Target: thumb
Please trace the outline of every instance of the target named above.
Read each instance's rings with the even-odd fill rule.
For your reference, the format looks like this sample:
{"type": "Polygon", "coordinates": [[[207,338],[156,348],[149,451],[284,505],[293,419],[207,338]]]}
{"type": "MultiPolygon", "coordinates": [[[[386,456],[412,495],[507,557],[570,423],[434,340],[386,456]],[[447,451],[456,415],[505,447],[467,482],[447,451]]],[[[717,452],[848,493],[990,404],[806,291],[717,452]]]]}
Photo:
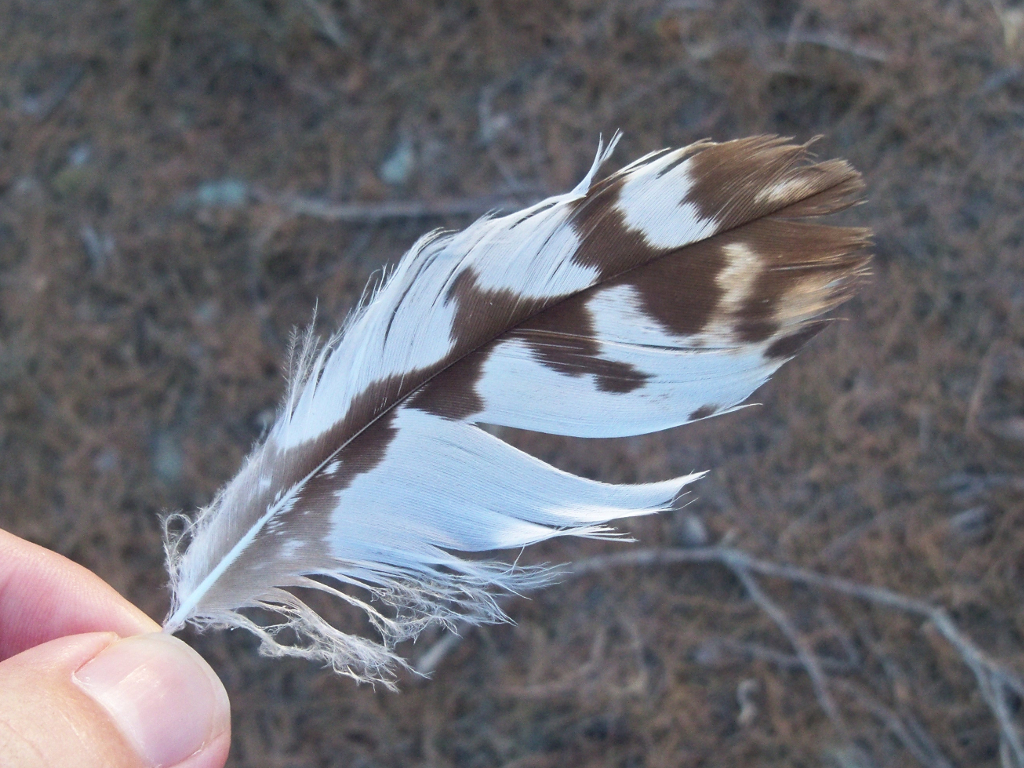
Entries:
{"type": "Polygon", "coordinates": [[[120,639],[113,633],[91,633],[51,640],[0,662],[0,763],[17,768],[55,768],[72,765],[88,768],[221,768],[227,757],[230,739],[229,701],[222,684],[204,660],[183,642],[159,632],[120,639]]]}

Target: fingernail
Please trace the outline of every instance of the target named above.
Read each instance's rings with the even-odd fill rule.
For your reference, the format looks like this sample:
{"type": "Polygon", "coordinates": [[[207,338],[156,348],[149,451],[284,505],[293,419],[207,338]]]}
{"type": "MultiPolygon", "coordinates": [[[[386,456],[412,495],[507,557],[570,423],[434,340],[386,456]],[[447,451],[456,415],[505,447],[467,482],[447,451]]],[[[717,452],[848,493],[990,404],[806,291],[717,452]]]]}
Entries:
{"type": "Polygon", "coordinates": [[[196,652],[180,640],[160,633],[125,638],[114,643],[78,670],[73,677],[80,688],[109,712],[114,722],[138,753],[154,768],[174,766],[200,750],[227,729],[230,717],[227,694],[212,669],[196,652]]]}

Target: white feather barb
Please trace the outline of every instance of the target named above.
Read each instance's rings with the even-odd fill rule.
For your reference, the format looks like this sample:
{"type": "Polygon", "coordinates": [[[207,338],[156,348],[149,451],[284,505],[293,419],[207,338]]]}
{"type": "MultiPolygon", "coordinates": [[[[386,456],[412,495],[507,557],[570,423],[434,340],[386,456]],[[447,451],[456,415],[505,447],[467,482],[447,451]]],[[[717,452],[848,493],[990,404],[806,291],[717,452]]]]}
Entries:
{"type": "Polygon", "coordinates": [[[662,430],[736,408],[824,325],[817,317],[850,297],[866,272],[867,231],[806,221],[847,207],[861,191],[859,175],[843,161],[811,162],[804,147],[770,136],[654,152],[597,183],[594,176],[615,145],[601,146],[591,170],[575,189],[508,216],[483,218],[459,233],[431,233],[420,240],[352,315],[342,330],[320,346],[308,335],[295,360],[292,380],[277,421],[231,482],[195,519],[172,517],[166,539],[173,603],[164,628],[172,633],[184,625],[244,627],[260,636],[265,653],[313,658],[357,679],[393,684],[397,642],[413,637],[431,621],[503,621],[495,596],[538,586],[550,572],[486,559],[468,559],[459,553],[513,550],[557,536],[612,537],[609,521],[671,509],[696,474],[650,484],[614,485],[573,476],[519,451],[479,427],[486,424],[583,437],[625,436],[662,430]],[[380,636],[379,642],[343,632],[322,618],[300,595],[316,590],[361,609],[380,636]],[[262,625],[247,611],[276,613],[279,622],[262,625]]]}

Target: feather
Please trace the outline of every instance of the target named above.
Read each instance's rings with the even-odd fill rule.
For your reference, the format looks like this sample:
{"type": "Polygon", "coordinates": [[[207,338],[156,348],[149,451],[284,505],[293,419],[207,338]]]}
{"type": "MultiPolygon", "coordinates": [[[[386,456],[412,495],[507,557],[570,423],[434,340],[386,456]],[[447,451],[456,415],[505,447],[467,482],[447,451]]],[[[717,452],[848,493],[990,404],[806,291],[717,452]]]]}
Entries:
{"type": "Polygon", "coordinates": [[[850,297],[866,272],[867,231],[805,221],[849,207],[862,189],[859,175],[843,161],[810,162],[806,148],[770,136],[653,152],[597,183],[593,178],[615,145],[600,148],[590,172],[575,189],[508,216],[485,217],[459,233],[435,232],[420,239],[337,333],[321,345],[308,334],[296,355],[289,388],[276,423],[236,476],[195,519],[169,524],[166,541],[173,598],[166,631],[185,625],[246,627],[260,636],[264,653],[313,658],[355,678],[393,684],[397,644],[432,622],[503,620],[495,597],[542,584],[551,572],[460,554],[519,548],[557,536],[613,537],[609,521],[671,509],[696,474],[640,485],[615,485],[572,476],[514,448],[479,426],[496,425],[578,437],[613,437],[654,432],[734,409],[824,326],[818,316],[850,297]],[[364,611],[381,636],[376,642],[335,629],[301,598],[307,589],[323,591],[364,611]],[[251,609],[267,609],[281,617],[276,623],[258,623],[251,609]]]}

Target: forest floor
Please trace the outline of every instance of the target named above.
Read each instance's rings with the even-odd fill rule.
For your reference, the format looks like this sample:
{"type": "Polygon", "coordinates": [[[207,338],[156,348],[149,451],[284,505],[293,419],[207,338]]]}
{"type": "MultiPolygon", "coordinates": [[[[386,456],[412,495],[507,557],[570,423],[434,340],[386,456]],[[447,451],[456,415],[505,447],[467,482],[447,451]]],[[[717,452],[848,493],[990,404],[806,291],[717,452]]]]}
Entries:
{"type": "Polygon", "coordinates": [[[515,444],[570,471],[610,481],[648,481],[709,468],[684,510],[625,525],[638,544],[559,540],[523,555],[530,562],[583,562],[584,569],[544,592],[505,603],[515,624],[465,630],[460,641],[433,630],[402,652],[434,675],[401,679],[401,693],[375,690],[303,662],[262,658],[245,632],[184,633],[222,675],[234,705],[232,766],[632,767],[761,766],[1024,766],[1024,502],[1024,13],[997,0],[539,1],[446,2],[341,0],[0,0],[0,526],[63,553],[92,569],[159,621],[167,606],[159,516],[202,506],[231,477],[276,410],[290,333],[316,316],[325,332],[342,320],[374,273],[432,227],[460,228],[490,208],[525,204],[574,186],[592,161],[599,135],[625,134],[609,169],[665,146],[769,132],[811,140],[820,157],[845,157],[865,174],[868,202],[840,218],[875,230],[873,280],[832,325],[754,397],[762,405],[663,434],[599,442],[507,433],[515,444]]]}

